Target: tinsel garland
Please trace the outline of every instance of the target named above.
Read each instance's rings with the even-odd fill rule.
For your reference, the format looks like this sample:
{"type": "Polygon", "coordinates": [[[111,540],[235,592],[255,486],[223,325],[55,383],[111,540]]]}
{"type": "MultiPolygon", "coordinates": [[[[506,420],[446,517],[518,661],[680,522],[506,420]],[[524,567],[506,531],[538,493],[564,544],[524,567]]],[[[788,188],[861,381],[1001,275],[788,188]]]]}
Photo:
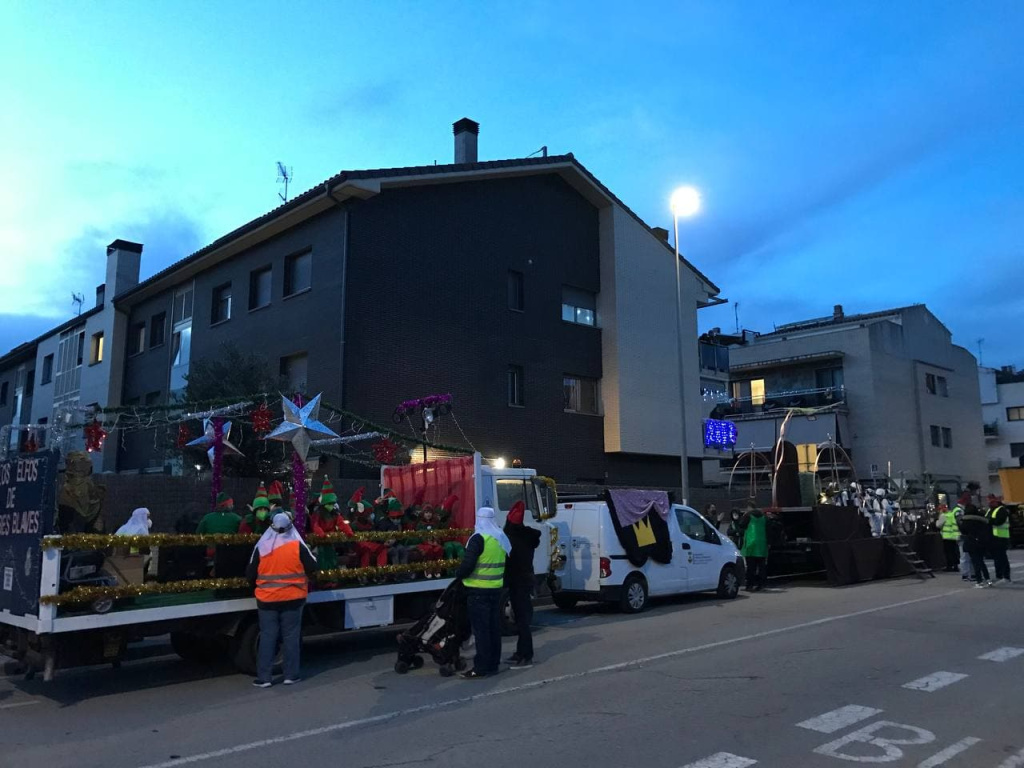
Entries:
{"type": "MultiPolygon", "coordinates": [[[[236,589],[252,590],[252,583],[246,578],[232,578],[218,579],[214,578],[160,583],[151,582],[142,584],[111,587],[76,587],[62,594],[41,596],[40,603],[59,606],[89,603],[99,599],[120,599],[156,595],[179,594],[209,590],[236,589]]],[[[459,565],[459,560],[443,560],[406,564],[348,569],[336,569],[316,572],[315,580],[333,583],[393,576],[404,574],[449,569],[459,565]]]]}
{"type": "MultiPolygon", "coordinates": [[[[153,547],[233,545],[255,545],[261,536],[254,534],[155,534],[135,536],[104,534],[68,534],[59,536],[43,537],[42,549],[62,548],[67,549],[104,549],[112,547],[146,548],[153,547]]],[[[355,533],[351,536],[341,533],[304,536],[304,540],[311,545],[334,544],[364,541],[371,542],[400,541],[433,537],[446,539],[466,539],[473,533],[473,529],[436,529],[431,531],[402,531],[386,532],[376,531],[355,533]]]]}

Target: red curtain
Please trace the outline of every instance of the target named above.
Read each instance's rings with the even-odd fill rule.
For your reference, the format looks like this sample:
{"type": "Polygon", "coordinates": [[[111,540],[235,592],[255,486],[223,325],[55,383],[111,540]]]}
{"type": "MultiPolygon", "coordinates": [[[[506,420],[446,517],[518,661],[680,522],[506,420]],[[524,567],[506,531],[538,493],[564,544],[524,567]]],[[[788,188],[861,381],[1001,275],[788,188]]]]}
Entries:
{"type": "Polygon", "coordinates": [[[475,498],[473,478],[474,461],[472,455],[384,469],[384,486],[393,490],[404,506],[411,505],[418,489],[425,488],[424,503],[438,506],[451,494],[458,495],[458,500],[454,506],[451,524],[453,528],[473,528],[475,524],[475,498]]]}

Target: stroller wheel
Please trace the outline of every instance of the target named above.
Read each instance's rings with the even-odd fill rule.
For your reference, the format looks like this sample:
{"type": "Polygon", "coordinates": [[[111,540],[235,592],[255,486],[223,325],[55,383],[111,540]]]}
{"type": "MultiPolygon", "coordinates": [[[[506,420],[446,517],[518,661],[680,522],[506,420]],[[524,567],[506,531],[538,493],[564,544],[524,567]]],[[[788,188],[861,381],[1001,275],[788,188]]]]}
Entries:
{"type": "Polygon", "coordinates": [[[422,668],[424,664],[424,660],[422,656],[416,655],[411,660],[410,667],[415,670],[422,668]]]}
{"type": "Polygon", "coordinates": [[[410,669],[410,665],[407,661],[400,660],[396,662],[394,668],[396,673],[401,674],[406,674],[410,669]]]}
{"type": "Polygon", "coordinates": [[[452,677],[455,673],[455,667],[450,664],[446,664],[439,667],[439,672],[442,677],[452,677]]]}

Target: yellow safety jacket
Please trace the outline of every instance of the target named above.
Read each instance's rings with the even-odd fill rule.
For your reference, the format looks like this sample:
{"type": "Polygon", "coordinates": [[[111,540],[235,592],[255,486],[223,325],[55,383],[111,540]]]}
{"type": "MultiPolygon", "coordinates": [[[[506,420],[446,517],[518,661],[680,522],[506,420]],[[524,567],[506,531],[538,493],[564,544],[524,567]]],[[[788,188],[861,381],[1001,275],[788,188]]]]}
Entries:
{"type": "Polygon", "coordinates": [[[945,540],[957,540],[960,535],[959,527],[956,520],[956,512],[959,507],[947,510],[944,514],[944,521],[941,530],[941,537],[945,540]]]}
{"type": "Polygon", "coordinates": [[[468,578],[463,579],[463,585],[469,588],[486,589],[501,589],[503,585],[503,578],[506,558],[506,554],[497,539],[491,536],[480,534],[484,540],[484,549],[477,561],[473,571],[468,578]]]}
{"type": "Polygon", "coordinates": [[[1002,507],[998,507],[995,509],[990,511],[988,516],[992,525],[992,533],[995,538],[1006,539],[1010,538],[1009,516],[1002,524],[997,525],[995,522],[995,518],[1002,509],[1002,507]]]}

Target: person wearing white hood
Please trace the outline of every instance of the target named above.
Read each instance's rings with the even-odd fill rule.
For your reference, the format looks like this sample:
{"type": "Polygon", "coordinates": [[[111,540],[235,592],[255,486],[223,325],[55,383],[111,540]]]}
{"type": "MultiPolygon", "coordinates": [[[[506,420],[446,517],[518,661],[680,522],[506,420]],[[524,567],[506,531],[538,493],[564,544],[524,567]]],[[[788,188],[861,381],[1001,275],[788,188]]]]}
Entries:
{"type": "Polygon", "coordinates": [[[491,507],[482,507],[477,511],[475,531],[468,541],[463,559],[456,572],[456,577],[461,579],[467,594],[468,611],[476,648],[476,655],[473,668],[462,676],[466,679],[478,679],[498,673],[501,654],[501,628],[500,601],[504,580],[505,561],[511,550],[511,543],[506,535],[494,522],[495,513],[491,507]]]}
{"type": "Polygon", "coordinates": [[[274,515],[271,525],[262,535],[253,551],[246,574],[255,584],[255,597],[257,602],[260,638],[255,687],[268,689],[272,684],[272,669],[279,638],[282,646],[285,686],[299,682],[302,613],[308,592],[308,579],[317,571],[317,560],[296,529],[289,514],[282,511],[274,515]]]}

